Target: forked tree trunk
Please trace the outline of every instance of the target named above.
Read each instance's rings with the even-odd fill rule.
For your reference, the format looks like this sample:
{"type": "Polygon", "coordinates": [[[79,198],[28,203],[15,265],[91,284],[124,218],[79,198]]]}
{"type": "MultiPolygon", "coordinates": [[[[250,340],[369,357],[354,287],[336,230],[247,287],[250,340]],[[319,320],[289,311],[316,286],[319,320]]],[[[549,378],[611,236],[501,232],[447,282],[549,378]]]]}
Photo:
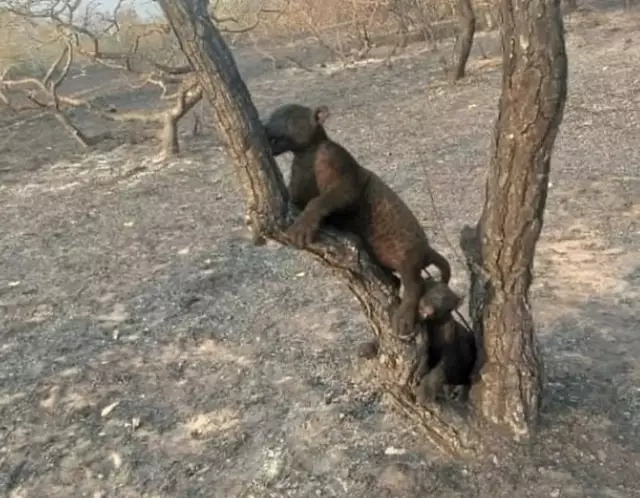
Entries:
{"type": "Polygon", "coordinates": [[[452,73],[452,80],[456,81],[464,78],[467,64],[471,52],[476,26],[476,17],[472,5],[471,0],[457,0],[457,14],[460,27],[458,52],[455,57],[452,73]]]}
{"type": "MultiPolygon", "coordinates": [[[[537,409],[539,392],[539,367],[527,302],[527,294],[534,246],[539,234],[548,167],[548,157],[562,113],[566,83],[566,62],[557,0],[504,0],[504,11],[510,13],[517,6],[520,17],[515,21],[509,13],[503,34],[505,53],[505,88],[501,102],[501,115],[496,127],[496,144],[483,219],[488,228],[484,232],[484,264],[496,291],[487,303],[483,324],[487,330],[487,363],[478,399],[484,413],[492,420],[507,421],[515,412],[517,424],[511,426],[518,434],[537,409]],[[515,352],[501,350],[500,336],[504,345],[519,347],[515,352]],[[510,39],[519,40],[513,58],[510,39]],[[521,381],[513,382],[508,376],[513,370],[521,381]],[[508,206],[515,198],[517,206],[508,206]]],[[[198,76],[200,85],[211,106],[220,135],[226,142],[243,189],[252,228],[261,235],[285,244],[291,243],[283,229],[291,222],[283,178],[270,153],[262,125],[230,51],[208,16],[208,0],[158,0],[185,54],[198,76]]],[[[398,305],[391,292],[394,284],[346,237],[324,228],[305,250],[321,260],[343,279],[360,302],[374,334],[380,342],[379,376],[383,388],[398,407],[424,430],[428,438],[443,450],[466,455],[482,452],[483,443],[475,424],[469,423],[457,414],[438,405],[426,407],[418,406],[405,384],[408,369],[414,364],[413,351],[392,334],[389,319],[389,304],[398,305]]]]}
{"type": "Polygon", "coordinates": [[[202,98],[202,91],[199,89],[192,89],[192,92],[185,88],[178,96],[177,100],[173,108],[166,111],[162,118],[162,129],[160,133],[161,149],[161,156],[165,158],[173,157],[178,154],[180,149],[178,127],[180,121],[202,98]]]}
{"type": "Polygon", "coordinates": [[[481,379],[473,391],[473,401],[487,419],[510,429],[517,439],[529,437],[537,419],[543,384],[543,365],[535,333],[529,299],[534,253],[543,223],[543,217],[546,201],[551,153],[563,113],[567,90],[567,67],[560,0],[503,0],[501,4],[503,64],[503,82],[498,115],[494,131],[491,160],[486,186],[484,209],[476,233],[468,229],[463,232],[463,249],[472,264],[472,293],[470,309],[476,327],[484,339],[484,363],[481,370],[481,379]]]}
{"type": "MultiPolygon", "coordinates": [[[[186,56],[196,72],[203,92],[210,104],[220,136],[226,142],[245,195],[248,213],[254,233],[285,244],[291,243],[284,229],[292,221],[288,209],[288,197],[282,176],[270,153],[262,125],[247,89],[239,74],[232,55],[220,34],[207,15],[208,0],[158,0],[186,56]]],[[[319,259],[344,281],[361,304],[372,331],[379,342],[379,378],[383,389],[404,413],[425,430],[426,436],[441,449],[449,453],[466,455],[475,453],[481,447],[477,431],[456,414],[448,412],[437,406],[427,408],[417,405],[405,384],[407,373],[414,364],[413,351],[392,334],[388,315],[398,303],[392,294],[393,282],[357,248],[349,238],[326,229],[321,230],[315,242],[304,249],[319,259]]]]}

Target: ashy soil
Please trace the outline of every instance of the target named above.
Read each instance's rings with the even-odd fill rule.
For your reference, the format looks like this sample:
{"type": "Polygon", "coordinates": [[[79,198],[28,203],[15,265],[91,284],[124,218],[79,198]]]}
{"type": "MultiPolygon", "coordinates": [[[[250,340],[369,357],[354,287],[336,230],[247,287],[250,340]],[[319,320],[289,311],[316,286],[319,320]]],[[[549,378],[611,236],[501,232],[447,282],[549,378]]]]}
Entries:
{"type": "MultiPolygon", "coordinates": [[[[640,34],[637,14],[578,13],[567,22],[571,89],[554,156],[544,230],[537,251],[532,295],[548,380],[541,433],[529,451],[469,464],[443,458],[367,381],[367,365],[354,355],[355,346],[370,335],[361,311],[344,284],[304,252],[273,245],[254,247],[243,224],[243,205],[227,154],[212,134],[183,140],[184,154],[171,161],[154,161],[155,144],[104,146],[90,153],[81,150],[50,120],[34,120],[3,129],[14,136],[0,156],[0,490],[8,497],[374,497],[640,497],[640,148],[640,34]]],[[[329,132],[401,193],[422,221],[433,241],[454,263],[454,287],[464,293],[468,281],[456,247],[459,230],[479,217],[483,199],[483,183],[501,78],[495,34],[478,37],[488,57],[483,59],[476,45],[468,79],[452,87],[443,80],[437,54],[415,45],[389,68],[375,61],[351,69],[279,70],[247,79],[261,114],[289,100],[330,105],[329,132]],[[428,197],[432,189],[438,214],[428,197]]],[[[132,107],[149,96],[129,90],[132,107]]]]}

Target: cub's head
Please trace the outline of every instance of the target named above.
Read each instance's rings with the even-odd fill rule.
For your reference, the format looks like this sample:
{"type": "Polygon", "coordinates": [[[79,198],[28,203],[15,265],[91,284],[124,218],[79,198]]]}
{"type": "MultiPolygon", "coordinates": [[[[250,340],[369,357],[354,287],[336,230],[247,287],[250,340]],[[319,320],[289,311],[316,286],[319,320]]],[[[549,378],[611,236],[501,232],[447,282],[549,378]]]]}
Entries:
{"type": "Polygon", "coordinates": [[[323,105],[314,109],[296,104],[286,104],[275,109],[264,126],[271,148],[272,154],[276,156],[288,151],[301,151],[326,138],[326,134],[322,126],[329,114],[328,107],[323,105]]]}
{"type": "Polygon", "coordinates": [[[419,313],[422,319],[438,320],[447,316],[461,305],[464,299],[456,294],[448,285],[443,282],[434,280],[433,278],[427,278],[425,281],[424,291],[419,304],[419,313]]]}

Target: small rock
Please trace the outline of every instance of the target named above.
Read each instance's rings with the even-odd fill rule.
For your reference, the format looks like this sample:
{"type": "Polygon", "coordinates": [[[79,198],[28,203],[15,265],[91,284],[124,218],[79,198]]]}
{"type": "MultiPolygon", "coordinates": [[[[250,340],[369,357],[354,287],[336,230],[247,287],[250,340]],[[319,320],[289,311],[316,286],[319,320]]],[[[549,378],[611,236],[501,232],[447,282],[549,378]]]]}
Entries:
{"type": "Polygon", "coordinates": [[[129,314],[126,312],[126,308],[124,304],[120,303],[115,303],[113,309],[111,313],[104,315],[100,315],[96,318],[102,322],[120,323],[124,321],[129,318],[129,314]]]}
{"type": "Polygon", "coordinates": [[[118,406],[120,402],[116,401],[102,409],[101,414],[102,418],[107,416],[118,406]]]}
{"type": "Polygon", "coordinates": [[[402,455],[406,453],[406,449],[392,447],[390,446],[385,449],[384,453],[387,455],[402,455]]]}
{"type": "Polygon", "coordinates": [[[111,455],[111,459],[113,463],[115,469],[119,469],[120,468],[122,464],[122,460],[121,456],[117,453],[113,452],[111,455]]]}
{"type": "Polygon", "coordinates": [[[59,386],[54,386],[50,388],[48,397],[40,402],[40,406],[51,412],[53,412],[59,400],[59,394],[60,390],[59,386]]]}

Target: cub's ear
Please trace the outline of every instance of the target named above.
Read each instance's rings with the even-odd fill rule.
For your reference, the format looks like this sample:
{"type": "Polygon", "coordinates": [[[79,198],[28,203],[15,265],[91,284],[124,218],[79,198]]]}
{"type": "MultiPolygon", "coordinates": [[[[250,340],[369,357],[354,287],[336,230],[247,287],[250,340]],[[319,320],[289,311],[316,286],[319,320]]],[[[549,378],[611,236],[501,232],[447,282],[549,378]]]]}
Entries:
{"type": "Polygon", "coordinates": [[[321,105],[315,109],[314,114],[315,122],[319,125],[323,125],[326,119],[328,118],[329,114],[329,110],[327,106],[325,105],[321,105]]]}

